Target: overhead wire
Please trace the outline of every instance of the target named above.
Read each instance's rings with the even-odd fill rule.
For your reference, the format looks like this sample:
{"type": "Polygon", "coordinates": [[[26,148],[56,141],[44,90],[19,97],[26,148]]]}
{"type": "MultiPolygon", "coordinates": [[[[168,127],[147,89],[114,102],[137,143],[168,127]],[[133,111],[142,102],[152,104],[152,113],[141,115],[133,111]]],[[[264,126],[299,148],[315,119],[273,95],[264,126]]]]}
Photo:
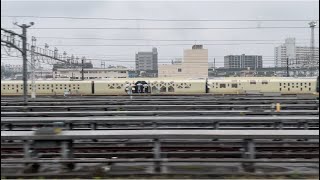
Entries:
{"type": "Polygon", "coordinates": [[[224,22],[222,21],[229,22],[300,22],[319,21],[315,19],[166,19],[146,18],[120,18],[100,17],[82,17],[62,16],[30,16],[24,15],[20,16],[14,15],[7,15],[5,16],[0,16],[3,18],[28,18],[49,19],[62,19],[83,20],[98,20],[119,21],[160,21],[187,22],[202,22],[200,21],[207,22],[224,22]]]}

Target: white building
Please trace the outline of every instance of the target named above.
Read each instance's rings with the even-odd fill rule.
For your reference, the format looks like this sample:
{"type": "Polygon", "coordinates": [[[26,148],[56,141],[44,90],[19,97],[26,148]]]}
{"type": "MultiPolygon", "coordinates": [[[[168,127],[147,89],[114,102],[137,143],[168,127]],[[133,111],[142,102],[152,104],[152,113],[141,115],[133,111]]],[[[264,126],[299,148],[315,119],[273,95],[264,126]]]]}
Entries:
{"type": "Polygon", "coordinates": [[[275,48],[274,52],[275,56],[275,66],[278,67],[287,67],[287,57],[289,60],[289,66],[293,68],[298,68],[312,66],[318,66],[319,68],[319,47],[315,47],[314,50],[314,57],[312,61],[312,52],[310,47],[308,47],[296,46],[295,38],[288,38],[284,41],[286,42],[280,46],[276,47],[275,48]]]}
{"type": "Polygon", "coordinates": [[[191,48],[193,49],[188,49],[184,50],[184,57],[183,61],[181,60],[177,60],[171,64],[169,64],[159,65],[159,77],[171,77],[192,78],[208,78],[208,51],[207,49],[203,49],[203,45],[195,45],[191,48]]]}
{"type": "MultiPolygon", "coordinates": [[[[99,79],[118,78],[128,78],[129,76],[128,74],[129,70],[125,68],[117,68],[105,69],[92,68],[88,69],[84,69],[84,79],[99,79]]],[[[57,69],[57,70],[53,72],[53,77],[57,79],[63,78],[70,79],[81,80],[82,76],[82,70],[80,69],[57,69]]]]}

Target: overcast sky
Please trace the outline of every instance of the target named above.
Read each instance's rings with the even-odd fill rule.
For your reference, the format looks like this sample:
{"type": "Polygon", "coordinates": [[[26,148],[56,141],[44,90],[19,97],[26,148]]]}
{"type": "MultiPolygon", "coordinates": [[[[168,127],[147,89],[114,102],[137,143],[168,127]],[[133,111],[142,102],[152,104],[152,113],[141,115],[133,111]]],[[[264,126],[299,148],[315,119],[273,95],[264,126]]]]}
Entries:
{"type": "MultiPolygon", "coordinates": [[[[133,28],[148,28],[152,27],[163,28],[189,27],[212,28],[267,27],[289,26],[298,27],[308,27],[308,22],[264,22],[265,19],[277,20],[281,19],[298,20],[319,20],[319,1],[258,1],[240,1],[236,0],[227,2],[211,1],[137,1],[123,1],[119,2],[113,1],[1,1],[1,28],[14,28],[13,22],[24,23],[35,22],[34,28],[83,28],[87,27],[100,28],[120,27],[133,28]],[[61,19],[2,17],[4,16],[55,16],[107,18],[154,19],[183,19],[202,20],[206,19],[227,20],[262,20],[258,22],[229,22],[223,21],[219,22],[197,21],[188,22],[166,21],[125,21],[97,20],[61,19]]],[[[47,42],[52,50],[56,46],[61,52],[65,51],[69,54],[81,56],[85,55],[88,58],[109,60],[108,64],[121,64],[134,67],[135,53],[139,51],[151,51],[152,45],[158,48],[160,63],[172,62],[170,59],[182,57],[184,49],[191,48],[191,44],[212,44],[203,46],[209,50],[209,63],[215,58],[219,67],[223,65],[223,56],[231,54],[240,54],[263,55],[265,66],[273,65],[274,48],[284,41],[288,37],[295,37],[299,45],[310,46],[310,29],[218,29],[208,29],[188,30],[184,29],[154,30],[137,29],[133,30],[123,29],[112,30],[108,29],[92,30],[77,29],[73,30],[34,29],[30,28],[28,32],[29,37],[33,36],[37,37],[37,45],[42,46],[47,42]],[[116,39],[141,39],[164,40],[193,40],[188,42],[182,41],[136,41],[129,40],[121,41],[117,40],[77,39],[63,39],[65,38],[93,38],[116,39]],[[262,44],[245,44],[255,42],[231,41],[226,40],[261,40],[256,42],[262,44]],[[71,45],[90,45],[77,47],[71,45]],[[219,41],[201,41],[203,40],[221,40],[219,41]],[[91,45],[105,45],[97,47],[91,45]],[[120,46],[109,46],[111,45],[122,45],[120,46]]],[[[319,29],[316,29],[316,46],[319,42],[319,29]]],[[[21,59],[15,60],[14,58],[9,62],[20,63],[21,59]]],[[[100,67],[100,61],[95,60],[94,64],[100,67]]],[[[8,63],[8,58],[1,61],[8,63]]]]}

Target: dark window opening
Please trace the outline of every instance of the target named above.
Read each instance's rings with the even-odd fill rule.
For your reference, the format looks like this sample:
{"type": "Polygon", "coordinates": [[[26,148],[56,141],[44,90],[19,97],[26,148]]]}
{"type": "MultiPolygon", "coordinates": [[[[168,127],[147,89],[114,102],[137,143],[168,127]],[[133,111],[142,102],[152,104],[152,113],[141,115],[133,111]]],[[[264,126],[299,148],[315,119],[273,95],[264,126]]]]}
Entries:
{"type": "Polygon", "coordinates": [[[226,84],[220,84],[220,88],[226,88],[226,84]]]}
{"type": "Polygon", "coordinates": [[[232,84],[232,88],[238,88],[238,84],[232,84]]]}

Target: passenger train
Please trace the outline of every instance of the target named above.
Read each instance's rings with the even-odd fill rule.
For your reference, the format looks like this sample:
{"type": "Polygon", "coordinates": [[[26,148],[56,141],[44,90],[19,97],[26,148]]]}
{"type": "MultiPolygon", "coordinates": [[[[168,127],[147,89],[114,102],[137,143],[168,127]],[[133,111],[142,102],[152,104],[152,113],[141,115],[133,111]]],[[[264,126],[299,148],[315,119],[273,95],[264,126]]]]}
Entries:
{"type": "MultiPolygon", "coordinates": [[[[144,93],[143,94],[221,94],[237,94],[260,93],[300,94],[313,94],[319,92],[319,77],[301,78],[266,77],[228,77],[224,78],[204,79],[163,79],[159,78],[129,79],[90,80],[78,81],[54,81],[35,81],[36,93],[38,95],[63,95],[67,94],[74,95],[125,95],[131,92],[134,94],[144,93]]],[[[1,96],[14,96],[23,94],[23,81],[1,81],[1,96]]],[[[31,82],[28,82],[28,93],[30,94],[32,88],[31,86],[31,82]]]]}

